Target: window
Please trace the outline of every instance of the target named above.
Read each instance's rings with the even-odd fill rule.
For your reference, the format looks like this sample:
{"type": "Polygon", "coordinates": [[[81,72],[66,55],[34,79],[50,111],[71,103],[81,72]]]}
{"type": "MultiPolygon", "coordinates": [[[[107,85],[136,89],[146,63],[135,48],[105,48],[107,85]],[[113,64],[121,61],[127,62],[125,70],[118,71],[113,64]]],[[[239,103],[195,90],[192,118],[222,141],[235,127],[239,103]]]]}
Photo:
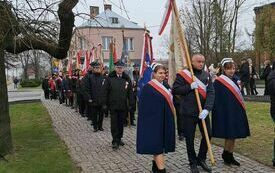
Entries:
{"type": "Polygon", "coordinates": [[[114,17],[111,17],[111,20],[112,24],[118,24],[118,18],[114,17]]]}
{"type": "Polygon", "coordinates": [[[125,45],[125,50],[130,51],[134,51],[133,38],[127,38],[127,36],[124,40],[124,45],[125,43],[124,47],[125,45]]]}
{"type": "Polygon", "coordinates": [[[107,36],[103,36],[102,39],[102,44],[103,48],[101,49],[105,50],[109,50],[109,46],[113,38],[114,37],[107,36]]]}
{"type": "Polygon", "coordinates": [[[85,42],[84,38],[80,37],[79,36],[79,41],[80,49],[85,49],[84,46],[85,46],[85,42]]]}

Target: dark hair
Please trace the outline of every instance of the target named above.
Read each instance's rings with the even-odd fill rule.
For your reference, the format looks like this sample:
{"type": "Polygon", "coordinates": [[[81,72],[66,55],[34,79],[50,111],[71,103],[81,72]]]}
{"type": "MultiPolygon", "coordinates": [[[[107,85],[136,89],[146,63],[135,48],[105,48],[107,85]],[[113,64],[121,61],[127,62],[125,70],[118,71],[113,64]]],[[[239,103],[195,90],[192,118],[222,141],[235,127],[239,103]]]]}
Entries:
{"type": "Polygon", "coordinates": [[[236,64],[233,62],[228,62],[224,64],[222,68],[222,72],[224,75],[224,70],[230,69],[234,67],[236,68],[236,64]]]}
{"type": "Polygon", "coordinates": [[[163,69],[165,72],[166,70],[166,68],[162,65],[158,65],[154,68],[153,72],[156,73],[157,73],[158,70],[163,69]]]}

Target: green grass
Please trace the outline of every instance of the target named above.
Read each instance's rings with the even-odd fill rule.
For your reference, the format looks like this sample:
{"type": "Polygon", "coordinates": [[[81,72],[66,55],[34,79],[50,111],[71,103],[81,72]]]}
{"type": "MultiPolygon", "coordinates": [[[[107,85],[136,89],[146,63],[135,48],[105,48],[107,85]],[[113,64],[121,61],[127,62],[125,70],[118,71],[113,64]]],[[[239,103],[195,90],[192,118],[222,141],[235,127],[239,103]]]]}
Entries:
{"type": "MultiPolygon", "coordinates": [[[[235,151],[252,159],[260,162],[267,165],[271,166],[272,164],[273,145],[274,133],[273,129],[274,125],[270,115],[269,110],[270,104],[264,103],[248,102],[246,104],[247,110],[247,114],[250,128],[251,136],[244,139],[236,140],[235,151]]],[[[213,138],[212,143],[220,146],[224,146],[224,140],[218,139],[213,138]]]]}
{"type": "Polygon", "coordinates": [[[0,160],[0,172],[3,173],[72,173],[79,172],[68,154],[67,148],[59,138],[52,128],[50,118],[46,110],[41,103],[30,103],[28,104],[21,104],[11,105],[10,109],[12,132],[13,141],[14,149],[14,153],[5,157],[10,161],[7,163],[0,160]]]}

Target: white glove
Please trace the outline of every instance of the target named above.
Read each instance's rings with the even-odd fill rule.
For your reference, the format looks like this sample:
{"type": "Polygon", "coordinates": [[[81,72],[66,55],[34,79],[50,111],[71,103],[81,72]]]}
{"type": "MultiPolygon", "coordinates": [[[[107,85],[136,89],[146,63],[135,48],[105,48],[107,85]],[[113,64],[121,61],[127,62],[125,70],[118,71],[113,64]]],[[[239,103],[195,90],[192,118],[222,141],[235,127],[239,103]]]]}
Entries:
{"type": "Polygon", "coordinates": [[[197,89],[199,85],[198,84],[196,81],[194,82],[192,82],[191,85],[191,89],[197,89]]]}
{"type": "Polygon", "coordinates": [[[205,109],[203,110],[202,111],[199,116],[199,120],[200,119],[204,120],[207,116],[209,113],[209,111],[205,109]]]}

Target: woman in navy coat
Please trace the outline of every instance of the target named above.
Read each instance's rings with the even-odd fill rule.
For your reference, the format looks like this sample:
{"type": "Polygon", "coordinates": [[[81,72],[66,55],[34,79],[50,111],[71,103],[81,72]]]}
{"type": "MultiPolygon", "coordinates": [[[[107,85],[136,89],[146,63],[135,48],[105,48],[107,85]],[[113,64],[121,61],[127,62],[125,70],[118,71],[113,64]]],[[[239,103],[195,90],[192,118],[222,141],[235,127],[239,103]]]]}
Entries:
{"type": "Polygon", "coordinates": [[[213,137],[225,139],[225,143],[224,150],[222,156],[225,164],[229,164],[240,166],[240,162],[236,161],[233,155],[235,140],[241,138],[245,138],[250,135],[250,132],[246,112],[244,103],[242,95],[240,89],[238,79],[235,75],[235,64],[231,58],[224,58],[222,61],[223,74],[218,77],[214,82],[215,94],[215,98],[214,107],[212,111],[212,133],[213,137]]]}
{"type": "Polygon", "coordinates": [[[157,64],[153,70],[153,79],[143,87],[139,100],[138,108],[139,108],[137,128],[137,154],[146,154],[153,155],[153,159],[152,171],[155,173],[165,173],[166,171],[164,161],[164,153],[173,152],[175,151],[175,135],[174,112],[173,100],[168,84],[163,82],[165,78],[165,67],[159,64],[157,64]]]}

